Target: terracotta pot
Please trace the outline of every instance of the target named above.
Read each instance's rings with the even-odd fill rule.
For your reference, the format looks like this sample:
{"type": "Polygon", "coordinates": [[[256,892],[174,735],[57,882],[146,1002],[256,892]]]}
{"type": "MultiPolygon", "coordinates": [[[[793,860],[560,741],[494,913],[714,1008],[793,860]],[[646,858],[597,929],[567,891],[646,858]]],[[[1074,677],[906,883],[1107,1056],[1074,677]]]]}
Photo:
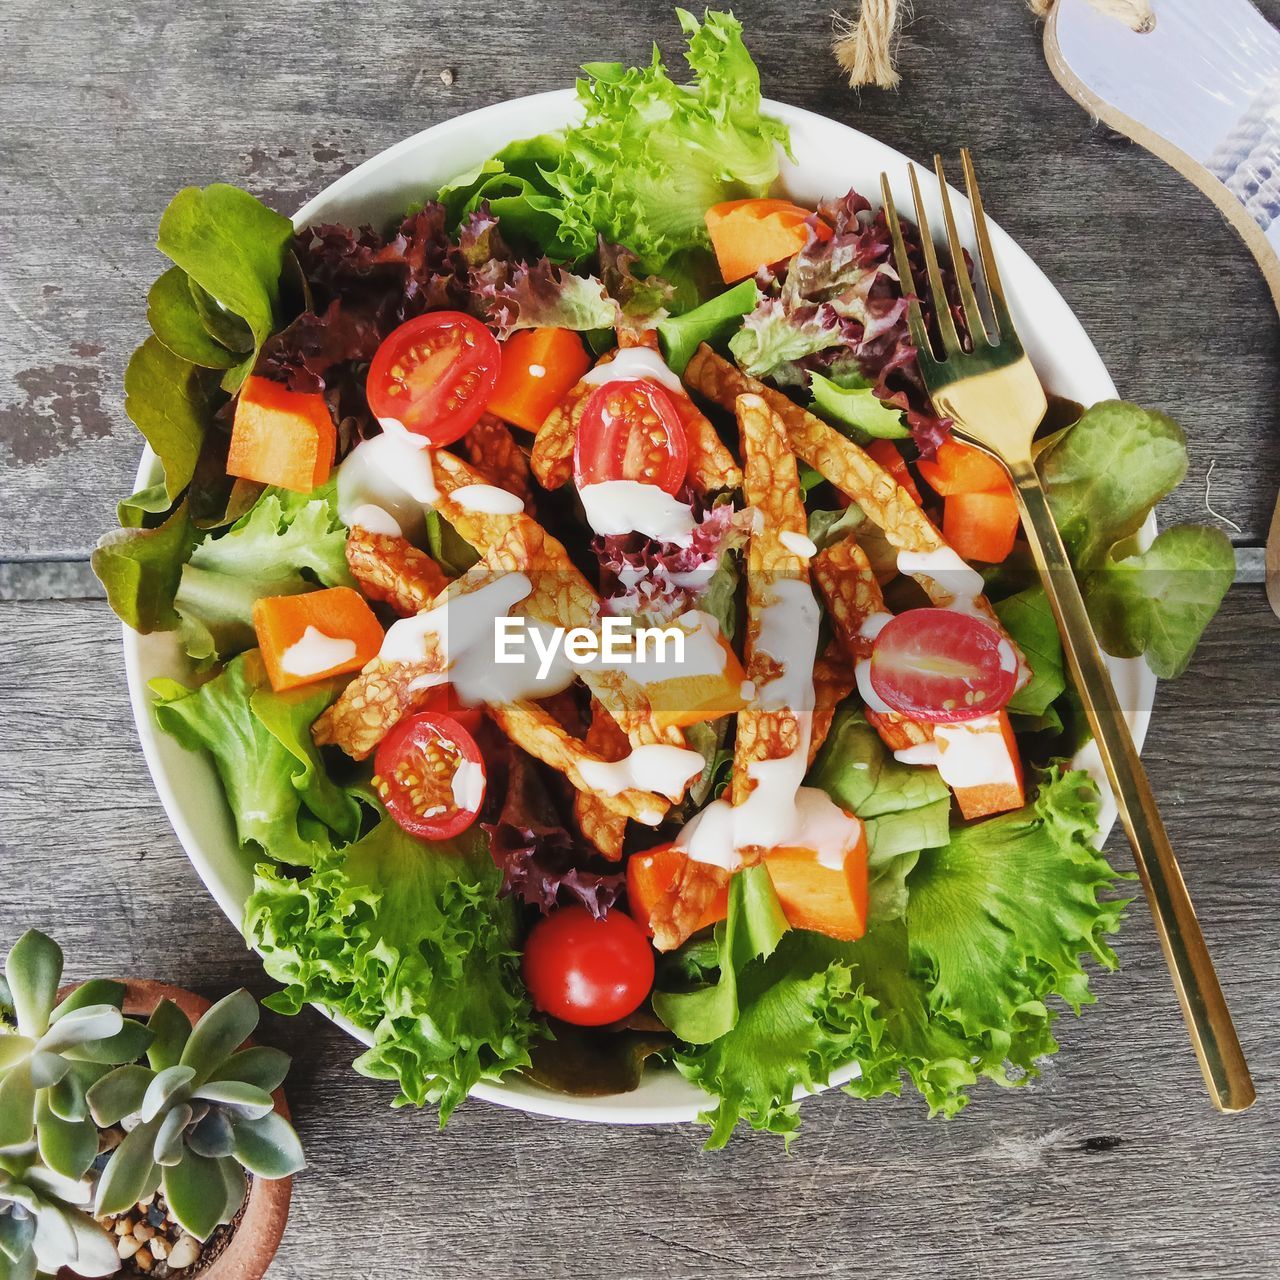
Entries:
{"type": "MultiPolygon", "coordinates": [[[[177,1274],[199,1280],[261,1280],[277,1251],[287,1220],[291,1196],[292,1179],[269,1180],[255,1177],[251,1179],[245,1206],[229,1242],[208,1266],[191,1268],[177,1274]]],[[[122,1011],[128,1016],[145,1021],[163,999],[169,999],[194,1023],[212,1006],[210,1001],[188,990],[152,980],[120,979],[126,988],[122,1011]]],[[[289,1120],[290,1114],[282,1088],[273,1094],[276,1112],[289,1120]]],[[[63,997],[80,984],[72,984],[59,993],[63,997]]]]}

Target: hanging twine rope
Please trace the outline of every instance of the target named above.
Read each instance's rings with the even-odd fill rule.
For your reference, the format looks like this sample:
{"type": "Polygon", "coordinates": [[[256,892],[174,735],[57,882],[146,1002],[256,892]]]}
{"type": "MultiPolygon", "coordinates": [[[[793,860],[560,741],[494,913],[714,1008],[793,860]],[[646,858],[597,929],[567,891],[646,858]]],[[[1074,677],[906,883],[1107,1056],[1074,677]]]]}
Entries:
{"type": "MultiPolygon", "coordinates": [[[[869,85],[890,89],[897,87],[900,80],[894,61],[902,22],[910,16],[910,0],[861,0],[853,17],[837,12],[833,17],[833,54],[854,89],[869,85]]],[[[1101,13],[1124,23],[1136,32],[1148,32],[1154,28],[1155,19],[1150,0],[1089,0],[1090,4],[1101,13]]],[[[1028,7],[1040,18],[1047,17],[1056,0],[1026,0],[1028,7]]]]}

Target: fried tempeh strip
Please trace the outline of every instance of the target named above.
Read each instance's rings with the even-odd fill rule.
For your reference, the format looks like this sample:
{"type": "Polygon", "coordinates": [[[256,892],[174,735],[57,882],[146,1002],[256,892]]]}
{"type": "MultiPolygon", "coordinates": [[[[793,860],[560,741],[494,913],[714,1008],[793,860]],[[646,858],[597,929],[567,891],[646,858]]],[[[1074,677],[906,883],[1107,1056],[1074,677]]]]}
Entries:
{"type": "MultiPolygon", "coordinates": [[[[911,496],[863,450],[782,393],[739,371],[705,345],[700,346],[686,369],[685,378],[699,392],[716,403],[730,408],[744,392],[761,396],[782,420],[793,451],[845,494],[855,501],[898,551],[926,553],[947,548],[945,540],[911,496]]],[[[1012,644],[1019,663],[1019,685],[1031,676],[1020,649],[1008,636],[985,597],[979,594],[972,602],[1012,644]]],[[[922,572],[914,575],[937,607],[948,607],[957,597],[946,585],[922,572]]]]}
{"type": "Polygon", "coordinates": [[[721,491],[737,489],[742,485],[742,471],[711,422],[697,407],[687,393],[674,398],[684,428],[688,452],[687,478],[694,490],[704,497],[721,491]]]}
{"type": "MultiPolygon", "coordinates": [[[[435,477],[441,493],[437,506],[464,539],[479,550],[493,569],[527,572],[533,591],[517,608],[525,615],[554,626],[598,628],[602,601],[570,559],[563,546],[526,513],[497,516],[464,508],[449,496],[455,489],[478,482],[474,471],[450,453],[442,449],[435,454],[435,477]]],[[[643,689],[622,671],[583,668],[584,681],[626,733],[633,746],[661,743],[684,746],[684,737],[678,728],[661,729],[655,724],[643,689]]]]}
{"type": "Polygon", "coordinates": [[[804,728],[797,708],[762,709],[759,693],[779,674],[778,659],[756,647],[764,612],[774,596],[773,585],[782,578],[809,579],[808,564],[804,557],[784,544],[783,533],[805,537],[807,523],[794,455],[787,444],[783,425],[761,397],[748,394],[738,397],[735,407],[740,429],[745,467],[743,489],[745,502],[759,513],[747,549],[747,592],[746,675],[758,691],[752,704],[738,713],[732,780],[732,803],[742,804],[754,787],[748,773],[750,764],[791,755],[799,747],[804,728]]]}
{"type": "Polygon", "coordinates": [[[836,709],[856,686],[851,664],[838,641],[833,638],[815,663],[813,674],[815,697],[808,758],[811,765],[830,731],[836,709]]]}
{"type": "Polygon", "coordinates": [[[528,506],[532,504],[533,496],[529,461],[508,426],[494,415],[485,413],[467,433],[463,442],[472,465],[492,484],[517,496],[528,506]]]}
{"type": "MultiPolygon", "coordinates": [[[[875,614],[886,612],[883,596],[868,557],[853,537],[847,537],[822,550],[812,563],[813,576],[824,596],[835,633],[850,666],[870,656],[873,641],[862,633],[864,622],[875,614]]],[[[895,712],[878,712],[866,707],[866,718],[892,751],[932,741],[933,727],[912,720],[895,712]]]]}
{"type": "Polygon", "coordinates": [[[562,773],[579,792],[590,795],[623,819],[632,818],[651,826],[659,822],[669,807],[668,799],[651,792],[627,789],[611,796],[592,788],[583,777],[579,767],[585,761],[605,762],[606,757],[588,748],[585,743],[571,736],[549,712],[531,700],[487,706],[487,714],[518,747],[562,773]]]}
{"type": "Polygon", "coordinates": [[[402,536],[376,533],[357,526],[350,530],[346,546],[346,559],[352,574],[368,598],[386,603],[403,616],[412,616],[427,608],[447,586],[448,580],[436,562],[402,536]]]}
{"type": "MultiPolygon", "coordinates": [[[[616,861],[621,858],[626,830],[626,817],[620,814],[605,799],[594,793],[579,791],[574,802],[575,816],[583,836],[606,858],[616,861]]],[[[625,734],[597,699],[592,698],[591,719],[583,741],[585,748],[605,760],[618,761],[628,754],[630,744],[625,734]]]]}
{"type": "Polygon", "coordinates": [[[654,947],[660,951],[670,951],[678,947],[694,932],[706,909],[719,891],[729,883],[732,873],[716,865],[685,858],[670,887],[652,910],[649,923],[653,933],[654,947]]]}

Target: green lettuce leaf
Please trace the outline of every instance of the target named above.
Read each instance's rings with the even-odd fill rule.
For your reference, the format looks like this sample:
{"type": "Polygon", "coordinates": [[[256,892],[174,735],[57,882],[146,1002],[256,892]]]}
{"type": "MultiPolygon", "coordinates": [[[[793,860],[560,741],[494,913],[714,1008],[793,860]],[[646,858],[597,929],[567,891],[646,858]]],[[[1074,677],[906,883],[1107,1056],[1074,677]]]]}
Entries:
{"type": "Polygon", "coordinates": [[[360,820],[359,803],[331,782],[310,733],[311,724],[339,693],[341,680],[323,681],[281,694],[271,691],[257,650],[234,658],[216,677],[194,690],[168,679],[151,681],[157,723],[189,749],[209,751],[222,782],[241,846],[253,845],[278,860],[301,866],[314,865],[357,836],[360,820]]]}
{"type": "Polygon", "coordinates": [[[911,1081],[934,1114],[954,1115],[967,1103],[967,1090],[984,1077],[1006,1086],[1024,1083],[1038,1071],[1037,1060],[1057,1049],[1048,999],[1056,995],[1077,1013],[1093,999],[1082,960],[1090,958],[1109,970],[1116,962],[1105,936],[1116,929],[1126,903],[1107,899],[1117,876],[1091,845],[1096,832],[1098,794],[1087,774],[1054,769],[1044,777],[1037,800],[1020,811],[956,830],[946,847],[879,860],[873,869],[870,926],[865,937],[851,944],[792,929],[767,958],[750,961],[735,974],[739,1014],[730,1030],[710,1044],[680,1046],[674,1059],[681,1072],[717,1097],[716,1105],[702,1118],[713,1126],[709,1146],[722,1146],[739,1121],[791,1137],[799,1124],[794,1091],[822,1086],[837,1068],[856,1062],[860,1073],[845,1089],[863,1099],[900,1090],[903,1077],[911,1081]]]}
{"type": "Polygon", "coordinates": [[[810,373],[810,384],[813,409],[827,421],[848,434],[850,429],[863,438],[911,438],[902,411],[885,405],[876,397],[870,383],[859,386],[847,386],[817,373],[810,373]]]}
{"type": "Polygon", "coordinates": [[[1088,577],[1084,594],[1101,643],[1108,653],[1126,658],[1145,654],[1149,666],[1159,678],[1174,678],[1186,671],[1200,638],[1235,578],[1235,550],[1222,530],[1196,525],[1180,525],[1161,531],[1147,551],[1112,562],[1088,577]]]}
{"type": "Polygon", "coordinates": [[[1164,530],[1146,553],[1136,554],[1131,542],[1155,504],[1173,490],[1186,474],[1188,460],[1182,429],[1165,415],[1119,400],[1093,405],[1044,452],[1039,463],[1054,515],[1075,567],[1092,620],[1105,650],[1117,656],[1145,655],[1154,673],[1167,679],[1178,675],[1188,667],[1198,641],[1234,578],[1234,554],[1223,532],[1194,524],[1164,530]]]}
{"type": "Polygon", "coordinates": [[[1162,414],[1124,401],[1105,401],[1094,405],[1039,458],[1038,464],[1048,493],[1051,509],[1078,574],[1102,566],[1116,543],[1135,535],[1154,506],[1180,484],[1188,465],[1184,433],[1175,421],[1162,414]]]}
{"type": "Polygon", "coordinates": [[[738,976],[751,961],[771,955],[788,927],[766,866],[758,864],[735,875],[730,884],[727,917],[715,927],[719,980],[689,991],[655,991],[652,998],[655,1014],[682,1040],[692,1044],[707,1044],[725,1035],[736,1024],[739,1014],[738,976]]]}
{"type": "Polygon", "coordinates": [[[1032,678],[1010,701],[1007,709],[1012,713],[1034,716],[1043,716],[1066,686],[1061,638],[1044,588],[1037,583],[996,603],[994,608],[1006,630],[1022,651],[1031,669],[1032,678]]]}
{"type": "Polygon", "coordinates": [[[846,702],[838,710],[826,739],[809,772],[807,784],[823,789],[837,804],[866,823],[869,850],[873,857],[887,858],[945,843],[949,837],[950,793],[936,769],[897,762],[854,702],[846,702]]]}
{"type": "Polygon", "coordinates": [[[195,546],[182,573],[174,605],[182,621],[184,646],[190,656],[202,660],[234,653],[255,644],[252,616],[253,603],[264,597],[296,594],[324,586],[353,585],[345,557],[347,530],[336,513],[336,482],[332,481],[308,496],[267,489],[250,511],[225,533],[205,538],[195,546]]]}
{"type": "Polygon", "coordinates": [[[1127,901],[1099,899],[1113,887],[1117,875],[1091,843],[1097,831],[1098,793],[1087,773],[1052,770],[1034,802],[1021,810],[956,830],[947,846],[922,853],[909,879],[909,900],[906,919],[912,968],[932,979],[931,1005],[964,1033],[986,1074],[1004,1082],[1007,1063],[1021,1071],[1014,1083],[1037,1074],[1036,1060],[1058,1048],[1050,1030],[1054,1015],[1044,1001],[1056,994],[1076,1012],[1094,1000],[1081,959],[1088,956],[1108,970],[1118,963],[1104,936],[1117,930],[1127,901]]]}
{"type": "MultiPolygon", "coordinates": [[[[553,212],[541,202],[542,182],[556,202],[556,242],[567,257],[582,258],[595,253],[598,235],[636,251],[648,271],[661,271],[674,255],[709,244],[703,215],[710,206],[726,200],[764,194],[778,174],[778,144],[787,142],[786,127],[762,116],[759,74],[741,39],[741,25],[728,13],[708,12],[702,24],[688,12],[676,11],[689,42],[686,57],[695,79],[687,88],[673,83],[655,50],[650,66],[628,69],[617,63],[591,63],[577,89],[585,119],[565,133],[559,158],[512,188],[528,216],[553,212]]],[[[495,185],[503,175],[491,171],[483,180],[495,185]]]]}
{"type": "Polygon", "coordinates": [[[210,333],[192,291],[187,273],[175,265],[158,277],[148,294],[148,320],[157,339],[174,355],[192,364],[212,369],[228,369],[243,359],[243,353],[233,352],[216,340],[210,333]]]}
{"type": "Polygon", "coordinates": [[[175,355],[155,337],[148,338],[132,355],[124,375],[126,413],[158,456],[163,469],[166,496],[171,504],[191,481],[212,412],[212,388],[207,384],[203,370],[175,355]]]}
{"type": "Polygon", "coordinates": [[[153,528],[126,527],[110,531],[103,536],[91,556],[91,568],[103,584],[111,609],[128,625],[142,634],[173,629],[182,622],[173,605],[185,562],[199,536],[190,517],[187,503],[183,501],[161,524],[153,528]]]}
{"type": "Polygon", "coordinates": [[[761,296],[754,279],[747,279],[696,307],[679,315],[667,316],[658,323],[657,328],[666,364],[680,376],[699,346],[704,343],[715,346],[727,340],[740,326],[742,317],[754,310],[761,296]]]}
{"type": "MultiPolygon", "coordinates": [[[[258,352],[275,327],[280,299],[279,284],[285,252],[293,237],[292,223],[243,190],[226,184],[213,184],[205,188],[187,187],[175,196],[161,217],[157,246],[222,311],[244,322],[252,336],[252,349],[224,380],[224,387],[232,391],[252,367],[258,352]]],[[[218,321],[217,313],[207,302],[202,313],[206,329],[218,321]]],[[[193,291],[192,296],[199,310],[201,295],[193,291]]],[[[164,296],[176,298],[176,289],[164,296]]]]}
{"type": "Polygon", "coordinates": [[[372,832],[347,850],[340,860],[298,881],[269,866],[258,867],[255,891],[246,906],[244,934],[262,955],[267,973],[286,987],[266,1003],[280,1012],[295,1013],[307,1002],[317,1002],[375,1035],[375,1045],[357,1060],[357,1069],[373,1078],[398,1080],[401,1091],[396,1104],[437,1104],[442,1123],[477,1082],[529,1064],[529,1042],[538,1034],[519,977],[514,903],[498,897],[501,877],[477,828],[452,841],[435,844],[413,838],[385,817],[372,832]]]}

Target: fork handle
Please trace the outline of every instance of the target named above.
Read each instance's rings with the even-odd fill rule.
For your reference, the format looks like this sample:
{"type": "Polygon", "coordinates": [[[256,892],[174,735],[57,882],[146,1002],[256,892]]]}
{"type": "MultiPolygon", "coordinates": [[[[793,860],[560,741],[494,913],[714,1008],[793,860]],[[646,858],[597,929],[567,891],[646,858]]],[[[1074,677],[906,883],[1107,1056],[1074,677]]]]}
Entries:
{"type": "Polygon", "coordinates": [[[1237,1034],[1176,858],[1168,838],[1150,783],[1136,750],[1034,462],[1028,458],[1010,465],[1028,540],[1062,635],[1069,666],[1084,704],[1134,855],[1135,862],[1204,1078],[1216,1107],[1223,1112],[1243,1111],[1255,1101],[1255,1091],[1237,1034]]]}

